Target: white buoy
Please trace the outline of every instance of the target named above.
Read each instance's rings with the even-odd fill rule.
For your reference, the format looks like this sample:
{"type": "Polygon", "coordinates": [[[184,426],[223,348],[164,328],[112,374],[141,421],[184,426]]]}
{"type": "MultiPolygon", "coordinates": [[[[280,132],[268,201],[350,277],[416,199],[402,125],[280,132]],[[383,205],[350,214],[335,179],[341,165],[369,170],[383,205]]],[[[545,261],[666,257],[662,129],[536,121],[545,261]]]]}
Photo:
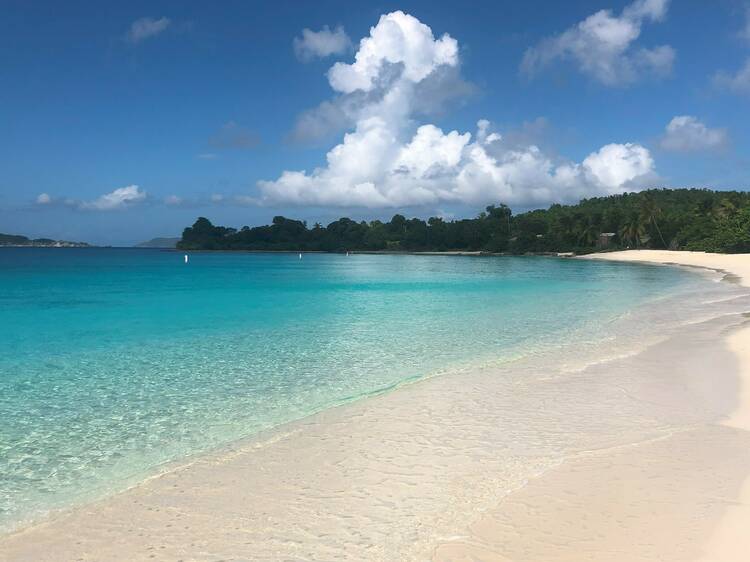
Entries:
{"type": "Polygon", "coordinates": [[[299,253],[299,258],[301,261],[302,257],[302,253],[299,253]]]}
{"type": "Polygon", "coordinates": [[[189,258],[187,254],[185,254],[184,257],[184,263],[188,264],[189,258]]]}
{"type": "Polygon", "coordinates": [[[349,253],[347,250],[346,255],[348,257],[349,257],[349,253]]]}

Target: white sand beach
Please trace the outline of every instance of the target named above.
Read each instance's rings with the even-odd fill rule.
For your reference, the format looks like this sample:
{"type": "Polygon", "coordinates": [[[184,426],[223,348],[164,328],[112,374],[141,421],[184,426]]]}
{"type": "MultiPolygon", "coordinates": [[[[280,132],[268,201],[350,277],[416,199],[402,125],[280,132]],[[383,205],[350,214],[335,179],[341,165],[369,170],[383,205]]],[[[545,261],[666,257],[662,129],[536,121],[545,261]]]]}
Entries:
{"type": "MultiPolygon", "coordinates": [[[[738,562],[747,560],[750,546],[750,475],[749,473],[734,501],[729,502],[719,524],[713,531],[700,559],[706,562],[738,562]]],[[[715,254],[699,252],[646,250],[638,250],[600,254],[595,254],[587,257],[598,259],[643,262],[667,265],[680,265],[715,269],[736,277],[736,281],[744,287],[750,287],[750,255],[744,254],[737,255],[715,254]]],[[[736,331],[726,339],[726,345],[736,357],[740,382],[737,405],[728,418],[721,423],[750,433],[750,327],[745,327],[736,331]]]]}
{"type": "MultiPolygon", "coordinates": [[[[750,330],[742,313],[750,310],[750,292],[739,290],[700,309],[715,313],[665,330],[663,337],[637,349],[639,322],[658,323],[664,314],[631,319],[633,339],[613,356],[589,362],[582,350],[564,349],[517,364],[494,366],[428,379],[384,395],[335,408],[225,449],[169,468],[164,473],[115,496],[65,512],[0,539],[0,559],[24,561],[66,560],[117,561],[152,560],[327,560],[546,561],[678,561],[731,562],[748,559],[750,517],[750,330]]],[[[590,258],[693,266],[721,270],[736,277],[741,287],[750,287],[750,255],[725,256],[679,252],[640,251],[599,254],[590,258]]]]}

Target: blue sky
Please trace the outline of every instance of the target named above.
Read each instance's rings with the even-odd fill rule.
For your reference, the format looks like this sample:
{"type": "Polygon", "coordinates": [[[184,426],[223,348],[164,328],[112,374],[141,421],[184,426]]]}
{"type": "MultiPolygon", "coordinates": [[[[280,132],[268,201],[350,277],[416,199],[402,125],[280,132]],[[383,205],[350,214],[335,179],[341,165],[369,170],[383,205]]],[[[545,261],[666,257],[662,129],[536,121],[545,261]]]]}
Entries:
{"type": "Polygon", "coordinates": [[[128,245],[154,236],[177,235],[199,215],[232,226],[263,224],[278,214],[324,223],[339,217],[386,218],[398,211],[411,215],[472,216],[490,202],[507,202],[516,210],[654,186],[702,186],[723,189],[749,188],[750,109],[750,7],[741,0],[544,1],[495,1],[462,3],[404,2],[362,3],[354,10],[351,2],[224,2],[219,6],[189,2],[96,3],[92,2],[5,2],[0,35],[0,121],[0,232],[128,245]]]}

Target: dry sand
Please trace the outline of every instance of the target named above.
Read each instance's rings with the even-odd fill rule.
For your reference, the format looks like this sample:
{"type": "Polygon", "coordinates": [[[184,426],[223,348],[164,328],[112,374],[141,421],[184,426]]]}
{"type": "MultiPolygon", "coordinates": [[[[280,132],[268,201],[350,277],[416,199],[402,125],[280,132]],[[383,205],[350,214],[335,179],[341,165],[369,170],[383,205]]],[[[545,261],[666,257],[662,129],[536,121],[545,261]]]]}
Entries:
{"type": "MultiPolygon", "coordinates": [[[[750,448],[748,389],[750,385],[750,334],[740,313],[750,309],[750,298],[741,296],[709,305],[722,314],[679,327],[676,333],[642,351],[565,372],[554,366],[578,358],[579,349],[561,351],[567,357],[478,370],[429,379],[389,394],[330,410],[216,453],[191,460],[116,496],[72,510],[0,539],[0,559],[31,561],[58,560],[300,560],[575,561],[679,561],[730,562],[748,559],[750,448]]],[[[658,252],[610,253],[596,258],[678,263],[725,270],[750,285],[750,257],[658,252]]]]}
{"type": "MultiPolygon", "coordinates": [[[[750,473],[744,482],[736,499],[728,504],[724,515],[708,541],[704,546],[704,553],[699,559],[704,562],[745,562],[750,559],[750,473]]],[[[728,255],[697,252],[646,250],[636,250],[592,255],[591,258],[609,260],[642,262],[669,265],[673,264],[709,268],[724,272],[744,287],[750,287],[750,254],[728,255]]],[[[750,432],[750,328],[746,327],[735,332],[727,338],[727,345],[737,358],[739,366],[739,376],[741,380],[737,405],[728,419],[722,421],[723,425],[750,432]]]]}

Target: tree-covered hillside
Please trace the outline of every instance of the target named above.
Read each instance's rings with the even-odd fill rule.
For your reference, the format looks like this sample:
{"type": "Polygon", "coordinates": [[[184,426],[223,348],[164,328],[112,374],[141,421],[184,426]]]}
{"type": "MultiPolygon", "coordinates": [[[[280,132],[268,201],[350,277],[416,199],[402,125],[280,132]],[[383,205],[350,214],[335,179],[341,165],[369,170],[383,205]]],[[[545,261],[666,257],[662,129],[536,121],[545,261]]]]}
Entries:
{"type": "Polygon", "coordinates": [[[4,234],[0,233],[0,246],[29,247],[87,247],[88,244],[80,242],[76,242],[62,241],[45,238],[31,239],[25,236],[20,235],[4,234]]]}
{"type": "Polygon", "coordinates": [[[238,229],[216,226],[203,216],[184,231],[177,248],[200,250],[373,251],[437,251],[460,250],[516,253],[539,252],[588,252],[604,248],[662,248],[734,253],[750,251],[750,194],[746,192],[697,189],[660,189],[584,200],[575,205],[553,205],[545,210],[536,210],[513,215],[510,208],[502,204],[489,206],[475,218],[449,221],[434,216],[426,221],[397,214],[389,222],[373,221],[356,222],[344,217],[324,227],[317,223],[310,229],[305,222],[276,216],[271,225],[238,229]]]}

